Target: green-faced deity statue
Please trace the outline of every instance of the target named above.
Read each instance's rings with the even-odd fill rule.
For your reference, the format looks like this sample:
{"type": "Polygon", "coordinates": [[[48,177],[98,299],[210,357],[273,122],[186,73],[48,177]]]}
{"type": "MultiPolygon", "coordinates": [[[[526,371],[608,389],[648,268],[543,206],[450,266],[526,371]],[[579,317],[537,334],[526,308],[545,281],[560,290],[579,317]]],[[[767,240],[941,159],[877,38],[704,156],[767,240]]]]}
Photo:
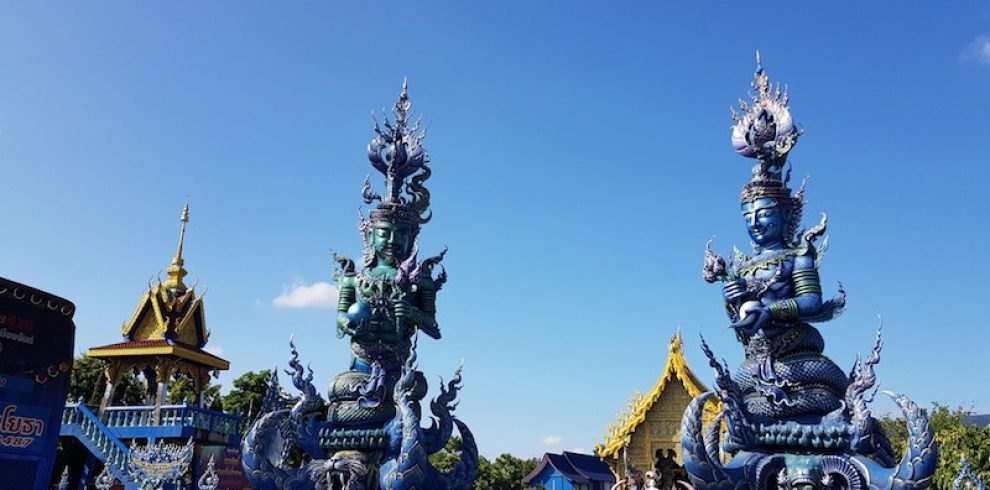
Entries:
{"type": "MultiPolygon", "coordinates": [[[[340,267],[335,276],[340,291],[336,326],[338,337],[349,336],[352,358],[349,370],[337,376],[331,387],[331,414],[353,422],[355,427],[372,427],[395,415],[390,392],[408,355],[412,336],[419,331],[435,339],[440,339],[440,330],[436,320],[436,294],[447,278],[442,268],[435,278],[432,271],[442,260],[444,253],[422,260],[418,258],[416,241],[422,225],[430,220],[430,194],[423,184],[430,177],[429,158],[420,143],[426,133],[419,130],[419,124],[408,121],[409,101],[405,86],[394,109],[394,119],[375,125],[376,136],[368,146],[369,161],[384,176],[386,192],[381,195],[374,192],[369,178],[365,182],[363,196],[366,203],[375,205],[368,216],[360,216],[359,228],[365,246],[360,269],[350,259],[334,256],[340,267]]],[[[419,398],[426,394],[426,382],[418,375],[415,394],[419,398]]]]}

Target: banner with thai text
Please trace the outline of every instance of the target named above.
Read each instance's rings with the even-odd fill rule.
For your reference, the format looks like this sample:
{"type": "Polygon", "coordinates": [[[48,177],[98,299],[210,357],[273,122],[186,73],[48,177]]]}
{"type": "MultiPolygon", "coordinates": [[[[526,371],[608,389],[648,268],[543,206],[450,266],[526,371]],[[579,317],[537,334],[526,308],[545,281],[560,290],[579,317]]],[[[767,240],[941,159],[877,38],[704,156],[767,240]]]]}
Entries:
{"type": "Polygon", "coordinates": [[[19,283],[0,278],[0,481],[4,490],[47,490],[51,477],[71,371],[75,328],[72,319],[75,307],[68,301],[19,283]]]}

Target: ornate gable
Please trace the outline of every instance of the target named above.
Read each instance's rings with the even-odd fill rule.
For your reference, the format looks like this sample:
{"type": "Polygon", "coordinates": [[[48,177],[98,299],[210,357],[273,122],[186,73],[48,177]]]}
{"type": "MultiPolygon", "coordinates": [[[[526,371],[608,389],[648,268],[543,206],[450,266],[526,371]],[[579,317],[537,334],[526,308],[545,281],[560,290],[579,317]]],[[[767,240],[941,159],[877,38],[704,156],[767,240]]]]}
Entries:
{"type": "MultiPolygon", "coordinates": [[[[677,449],[675,443],[678,435],[680,418],[690,400],[707,391],[707,387],[701,383],[688,366],[683,354],[683,343],[679,330],[671,338],[668,347],[668,355],[663,369],[653,388],[644,395],[637,390],[616,422],[609,426],[602,443],[596,445],[595,453],[604,460],[622,460],[622,449],[634,446],[630,459],[630,463],[645,471],[644,460],[650,463],[658,439],[665,448],[677,449]]],[[[717,412],[717,405],[711,402],[706,408],[706,414],[710,420],[717,412]]],[[[614,470],[619,465],[612,465],[614,470]]]]}
{"type": "Polygon", "coordinates": [[[206,327],[203,297],[197,297],[193,288],[177,293],[174,289],[170,290],[162,283],[152,287],[142,297],[131,319],[122,325],[122,335],[129,340],[140,340],[163,339],[175,340],[198,347],[203,347],[209,339],[209,333],[206,327]]]}

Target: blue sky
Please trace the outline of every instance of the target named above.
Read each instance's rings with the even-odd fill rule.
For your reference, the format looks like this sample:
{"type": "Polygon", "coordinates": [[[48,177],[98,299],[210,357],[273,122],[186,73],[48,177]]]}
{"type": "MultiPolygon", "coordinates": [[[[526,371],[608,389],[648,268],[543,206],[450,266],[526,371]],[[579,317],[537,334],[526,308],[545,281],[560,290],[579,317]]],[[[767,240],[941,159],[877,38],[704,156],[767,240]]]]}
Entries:
{"type": "Polygon", "coordinates": [[[115,341],[150,277],[165,269],[174,251],[180,208],[188,196],[192,213],[185,253],[191,279],[206,288],[210,346],[233,363],[222,384],[241,372],[286,364],[288,336],[294,333],[322,388],[347,365],[347,345],[333,336],[333,309],[277,305],[275,299],[330,280],[329,250],[360,255],[356,218],[362,180],[371,171],[363,150],[372,136],[370,112],[391,104],[407,76],[415,109],[431,127],[425,143],[433,158],[433,219],[420,236],[424,254],[448,246],[449,282],[438,299],[443,340],[420,342],[420,366],[433,380],[465,361],[463,400],[458,410],[475,431],[483,454],[534,456],[546,450],[590,449],[635,389],[649,390],[663,364],[667,340],[678,324],[684,332],[689,361],[703,380],[711,380],[696,341],[699,332],[733,365],[742,351],[727,330],[718,289],[699,278],[703,244],[715,233],[719,252],[749,245],[736,203],[752,162],[734,155],[729,144],[729,107],[748,90],[757,48],[772,78],[790,85],[793,113],[806,132],[791,155],[796,176],[810,175],[806,217],[829,212],[831,244],[821,275],[828,291],[841,280],[849,295],[849,311],[823,328],[828,352],[842,367],[870,348],[880,314],[887,342],[879,372],[884,388],[907,393],[918,402],[963,403],[990,412],[984,365],[988,342],[985,244],[989,242],[987,111],[990,107],[990,6],[984,2],[845,2],[813,9],[783,3],[760,10],[753,3],[677,2],[348,2],[208,2],[64,4],[0,3],[0,166],[5,207],[0,274],[65,296],[77,303],[77,350],[115,341]]]}

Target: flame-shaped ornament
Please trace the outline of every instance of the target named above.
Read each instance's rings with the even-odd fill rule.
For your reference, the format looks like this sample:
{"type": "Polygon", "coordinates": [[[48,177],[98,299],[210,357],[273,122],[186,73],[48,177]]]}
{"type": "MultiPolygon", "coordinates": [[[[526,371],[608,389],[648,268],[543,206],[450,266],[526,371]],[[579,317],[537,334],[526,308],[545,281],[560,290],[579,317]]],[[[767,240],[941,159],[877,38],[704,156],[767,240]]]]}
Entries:
{"type": "Polygon", "coordinates": [[[779,84],[772,86],[765,70],[762,65],[759,51],[756,55],[757,66],[751,86],[755,92],[750,94],[751,102],[739,100],[741,114],[732,109],[732,117],[735,122],[732,128],[731,141],[736,152],[746,157],[759,159],[762,163],[777,168],[770,170],[778,176],[788,153],[792,148],[801,132],[795,125],[788,107],[789,99],[784,86],[783,90],[779,84]]]}

